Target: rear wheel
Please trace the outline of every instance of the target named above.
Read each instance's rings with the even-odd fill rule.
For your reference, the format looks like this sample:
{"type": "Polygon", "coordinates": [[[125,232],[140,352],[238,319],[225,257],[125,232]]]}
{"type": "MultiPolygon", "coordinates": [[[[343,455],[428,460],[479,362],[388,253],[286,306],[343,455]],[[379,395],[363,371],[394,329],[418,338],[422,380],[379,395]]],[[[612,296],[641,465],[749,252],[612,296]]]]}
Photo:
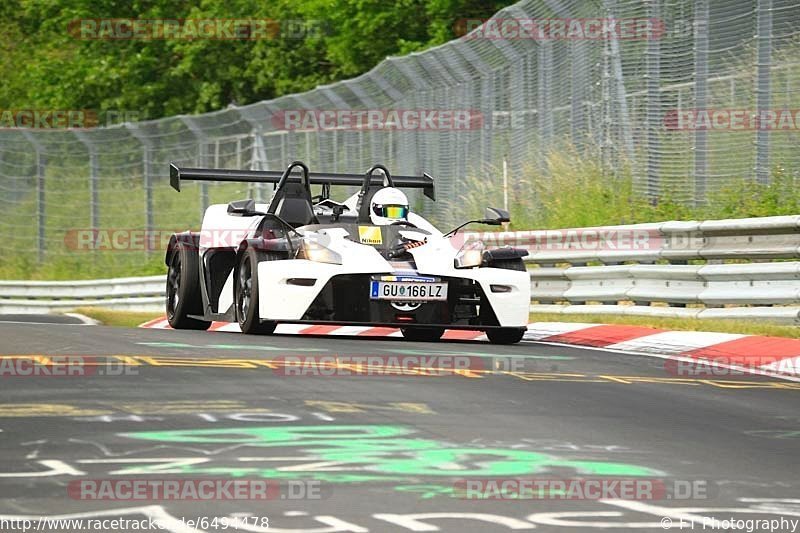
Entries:
{"type": "Polygon", "coordinates": [[[499,328],[499,329],[486,330],[486,334],[490,342],[494,344],[514,344],[519,342],[523,337],[526,331],[526,328],[499,328]]]}
{"type": "Polygon", "coordinates": [[[411,328],[401,328],[401,333],[406,340],[420,342],[434,342],[440,339],[444,332],[444,328],[426,327],[415,327],[411,328]]]}
{"type": "Polygon", "coordinates": [[[198,251],[182,243],[177,243],[169,263],[166,287],[166,311],[169,324],[174,329],[207,330],[212,322],[191,318],[187,315],[204,315],[201,292],[199,282],[199,262],[198,251]]]}
{"type": "Polygon", "coordinates": [[[240,257],[236,268],[234,293],[235,299],[235,310],[238,323],[242,332],[246,334],[272,334],[277,326],[276,322],[261,322],[259,314],[259,287],[257,266],[260,261],[273,260],[279,259],[276,255],[265,252],[260,252],[249,247],[240,257]]]}

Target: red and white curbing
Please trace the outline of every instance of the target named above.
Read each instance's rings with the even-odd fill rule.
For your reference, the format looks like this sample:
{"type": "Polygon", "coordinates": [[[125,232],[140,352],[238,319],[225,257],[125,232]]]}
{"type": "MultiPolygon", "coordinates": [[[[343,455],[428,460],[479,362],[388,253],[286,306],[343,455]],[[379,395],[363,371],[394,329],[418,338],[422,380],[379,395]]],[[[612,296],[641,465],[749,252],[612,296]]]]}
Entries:
{"type": "MultiPolygon", "coordinates": [[[[800,340],[787,338],[713,332],[671,331],[641,326],[579,323],[540,323],[530,324],[525,339],[542,342],[582,346],[627,353],[648,355],[668,359],[672,362],[683,361],[706,361],[721,368],[746,372],[719,372],[720,375],[735,375],[758,373],[786,376],[800,376],[800,340]]],[[[696,367],[686,370],[688,376],[697,371],[696,367]]],[[[713,371],[702,370],[701,374],[713,374],[713,371]]]]}
{"type": "MultiPolygon", "coordinates": [[[[800,376],[800,339],[711,332],[679,331],[670,331],[641,326],[553,322],[536,322],[529,324],[525,340],[549,343],[581,346],[626,353],[642,354],[675,360],[698,360],[709,361],[722,367],[754,370],[786,376],[800,376]]],[[[384,327],[291,324],[280,324],[274,333],[282,334],[356,336],[402,337],[399,329],[384,327]]],[[[442,338],[449,340],[487,341],[486,335],[479,331],[447,330],[442,338]]],[[[213,322],[209,331],[239,332],[238,323],[213,322]]],[[[139,327],[158,329],[171,329],[164,317],[143,324],[139,327]]]]}
{"type": "MultiPolygon", "coordinates": [[[[279,324],[275,330],[276,334],[326,335],[347,336],[403,337],[399,329],[386,327],[354,326],[320,325],[294,324],[279,324]]],[[[487,340],[486,335],[481,331],[453,330],[447,330],[442,338],[449,340],[487,340]]],[[[213,322],[208,331],[241,332],[237,323],[213,322]]],[[[140,325],[139,327],[155,329],[171,329],[166,318],[159,318],[140,325]]]]}

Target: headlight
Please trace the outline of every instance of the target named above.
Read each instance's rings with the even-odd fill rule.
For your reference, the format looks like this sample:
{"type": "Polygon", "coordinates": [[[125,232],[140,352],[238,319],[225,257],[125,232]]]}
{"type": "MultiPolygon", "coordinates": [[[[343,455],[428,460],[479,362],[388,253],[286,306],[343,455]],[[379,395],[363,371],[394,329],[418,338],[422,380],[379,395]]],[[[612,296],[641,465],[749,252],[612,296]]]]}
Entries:
{"type": "Polygon", "coordinates": [[[483,262],[483,254],[486,247],[482,241],[470,241],[465,244],[462,247],[456,255],[454,260],[455,268],[470,268],[480,266],[483,262]]]}
{"type": "Polygon", "coordinates": [[[311,261],[335,264],[342,264],[342,259],[341,255],[326,247],[314,240],[306,238],[302,240],[302,244],[297,253],[296,258],[299,259],[306,259],[311,261]]]}

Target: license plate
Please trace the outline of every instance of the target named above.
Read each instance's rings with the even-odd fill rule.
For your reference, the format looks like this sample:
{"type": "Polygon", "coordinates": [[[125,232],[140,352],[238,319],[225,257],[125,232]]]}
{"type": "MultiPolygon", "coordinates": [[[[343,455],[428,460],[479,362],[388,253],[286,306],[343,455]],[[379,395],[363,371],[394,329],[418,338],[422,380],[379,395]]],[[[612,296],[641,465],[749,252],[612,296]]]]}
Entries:
{"type": "Polygon", "coordinates": [[[372,281],[370,295],[371,299],[404,301],[440,301],[447,300],[447,283],[431,283],[397,282],[372,281]]]}

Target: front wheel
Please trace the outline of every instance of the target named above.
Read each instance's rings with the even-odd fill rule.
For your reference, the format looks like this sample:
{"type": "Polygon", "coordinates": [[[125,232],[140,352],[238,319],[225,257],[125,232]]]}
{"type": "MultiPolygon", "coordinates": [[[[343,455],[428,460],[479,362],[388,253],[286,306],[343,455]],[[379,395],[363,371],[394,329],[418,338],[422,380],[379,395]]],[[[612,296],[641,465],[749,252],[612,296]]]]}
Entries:
{"type": "Polygon", "coordinates": [[[246,334],[261,334],[265,335],[273,333],[276,328],[276,322],[261,322],[259,314],[259,300],[258,263],[263,260],[273,260],[277,259],[276,255],[265,252],[259,252],[249,247],[240,257],[236,269],[234,295],[235,299],[235,311],[238,323],[242,332],[246,334]]]}
{"type": "Polygon", "coordinates": [[[526,328],[501,328],[497,329],[486,330],[486,334],[490,342],[494,344],[515,344],[522,340],[526,331],[526,328]]]}
{"type": "MultiPolygon", "coordinates": [[[[485,331],[490,342],[494,344],[515,344],[522,340],[527,328],[499,328],[485,331]]],[[[510,259],[499,259],[492,262],[489,266],[495,268],[523,272],[527,270],[524,262],[522,258],[512,258],[510,259]]]]}
{"type": "Polygon", "coordinates": [[[420,342],[434,342],[440,339],[444,332],[444,328],[424,327],[416,327],[412,328],[401,328],[401,333],[406,340],[420,342]]]}
{"type": "Polygon", "coordinates": [[[523,272],[527,270],[524,262],[522,258],[514,258],[512,259],[501,259],[495,260],[489,264],[490,267],[495,268],[509,270],[519,271],[523,271],[523,272]]]}

